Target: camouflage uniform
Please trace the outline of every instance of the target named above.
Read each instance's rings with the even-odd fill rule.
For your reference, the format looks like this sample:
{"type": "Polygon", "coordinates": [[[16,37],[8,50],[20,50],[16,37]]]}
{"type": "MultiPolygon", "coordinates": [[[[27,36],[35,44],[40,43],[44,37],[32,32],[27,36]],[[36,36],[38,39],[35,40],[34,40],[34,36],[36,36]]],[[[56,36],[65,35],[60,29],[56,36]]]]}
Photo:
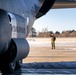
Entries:
{"type": "Polygon", "coordinates": [[[55,49],[55,43],[56,37],[54,35],[51,37],[51,41],[52,49],[55,49]]]}

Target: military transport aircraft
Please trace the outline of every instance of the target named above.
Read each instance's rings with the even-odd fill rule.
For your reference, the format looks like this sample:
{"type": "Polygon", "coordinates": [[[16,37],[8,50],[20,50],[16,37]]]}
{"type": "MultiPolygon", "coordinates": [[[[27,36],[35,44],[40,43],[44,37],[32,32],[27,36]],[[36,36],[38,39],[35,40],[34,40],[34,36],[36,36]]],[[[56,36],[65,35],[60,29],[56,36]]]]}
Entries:
{"type": "Polygon", "coordinates": [[[44,15],[52,8],[54,9],[57,8],[68,8],[72,7],[72,8],[76,7],[76,1],[74,0],[0,0],[0,69],[2,73],[10,73],[15,71],[16,70],[21,68],[22,60],[23,58],[24,60],[25,56],[26,58],[29,52],[29,45],[26,39],[27,36],[30,31],[35,20],[44,15]]]}

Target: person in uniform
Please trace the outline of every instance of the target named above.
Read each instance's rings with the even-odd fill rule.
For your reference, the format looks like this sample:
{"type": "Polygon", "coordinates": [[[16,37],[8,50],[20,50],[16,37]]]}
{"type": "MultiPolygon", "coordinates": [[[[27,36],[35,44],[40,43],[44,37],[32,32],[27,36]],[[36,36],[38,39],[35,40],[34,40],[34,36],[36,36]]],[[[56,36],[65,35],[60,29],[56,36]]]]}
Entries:
{"type": "Polygon", "coordinates": [[[55,49],[55,42],[56,38],[54,34],[51,34],[51,41],[52,49],[55,49]]]}

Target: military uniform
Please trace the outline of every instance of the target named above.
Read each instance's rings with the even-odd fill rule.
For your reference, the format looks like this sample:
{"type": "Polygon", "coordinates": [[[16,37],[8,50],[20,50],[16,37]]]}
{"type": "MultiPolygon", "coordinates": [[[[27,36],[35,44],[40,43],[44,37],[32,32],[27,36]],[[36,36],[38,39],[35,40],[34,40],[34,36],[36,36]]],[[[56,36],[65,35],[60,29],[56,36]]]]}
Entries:
{"type": "Polygon", "coordinates": [[[54,35],[51,37],[51,41],[52,49],[55,49],[55,43],[56,37],[54,35]]]}

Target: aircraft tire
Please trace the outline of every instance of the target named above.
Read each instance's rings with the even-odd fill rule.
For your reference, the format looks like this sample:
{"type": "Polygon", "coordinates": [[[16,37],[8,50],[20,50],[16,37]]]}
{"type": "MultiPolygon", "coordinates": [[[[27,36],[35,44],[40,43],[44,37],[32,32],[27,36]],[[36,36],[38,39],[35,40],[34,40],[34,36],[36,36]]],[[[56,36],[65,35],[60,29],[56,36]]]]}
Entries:
{"type": "Polygon", "coordinates": [[[22,64],[22,60],[20,60],[16,62],[15,70],[21,69],[22,64]]]}
{"type": "Polygon", "coordinates": [[[0,65],[1,69],[0,67],[1,70],[1,73],[5,74],[14,73],[15,67],[15,63],[4,63],[6,64],[2,64],[0,65]]]}

